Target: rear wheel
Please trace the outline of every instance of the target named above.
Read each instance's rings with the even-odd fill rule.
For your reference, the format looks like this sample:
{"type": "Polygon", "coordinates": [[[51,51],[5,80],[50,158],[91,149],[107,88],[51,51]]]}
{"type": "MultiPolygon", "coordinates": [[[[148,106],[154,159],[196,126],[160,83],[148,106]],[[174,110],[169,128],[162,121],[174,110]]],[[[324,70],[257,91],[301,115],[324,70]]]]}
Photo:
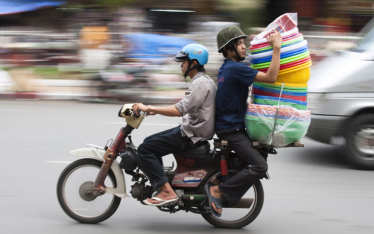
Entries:
{"type": "MultiPolygon", "coordinates": [[[[247,192],[240,201],[246,203],[245,208],[225,207],[223,208],[222,217],[217,217],[212,214],[204,214],[202,215],[205,220],[214,226],[220,228],[229,228],[236,229],[241,228],[248,225],[253,221],[254,221],[261,211],[264,201],[264,193],[262,185],[259,179],[247,192]]],[[[207,183],[214,181],[214,178],[218,177],[221,173],[217,173],[210,178],[207,183]]],[[[238,171],[229,170],[229,176],[235,175],[238,171]]]]}
{"type": "MultiPolygon", "coordinates": [[[[57,188],[57,194],[59,203],[66,214],[75,220],[82,223],[96,223],[104,221],[113,215],[117,209],[122,199],[112,194],[106,194],[99,196],[95,196],[90,192],[100,169],[102,165],[102,162],[94,159],[81,159],[76,161],[75,161],[66,167],[58,179],[57,188]]],[[[113,172],[110,170],[104,183],[105,187],[116,187],[116,180],[113,172]]]]}

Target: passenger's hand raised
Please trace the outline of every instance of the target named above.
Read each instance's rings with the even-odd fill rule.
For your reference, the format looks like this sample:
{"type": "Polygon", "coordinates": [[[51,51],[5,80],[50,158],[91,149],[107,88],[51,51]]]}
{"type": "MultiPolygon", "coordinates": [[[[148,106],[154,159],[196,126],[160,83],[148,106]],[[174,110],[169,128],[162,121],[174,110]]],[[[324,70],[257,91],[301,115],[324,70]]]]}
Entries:
{"type": "Polygon", "coordinates": [[[282,38],[280,33],[279,32],[275,32],[273,33],[268,36],[267,35],[267,39],[269,43],[273,48],[277,48],[279,49],[281,48],[282,38]]]}

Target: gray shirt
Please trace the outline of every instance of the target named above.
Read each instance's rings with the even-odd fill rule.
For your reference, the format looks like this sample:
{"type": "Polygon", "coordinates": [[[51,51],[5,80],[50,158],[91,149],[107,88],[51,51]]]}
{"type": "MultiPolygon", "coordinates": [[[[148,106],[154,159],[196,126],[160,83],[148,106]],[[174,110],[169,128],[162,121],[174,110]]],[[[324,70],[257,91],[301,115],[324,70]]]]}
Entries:
{"type": "Polygon", "coordinates": [[[198,72],[193,78],[190,82],[184,96],[182,100],[175,104],[176,107],[183,117],[182,120],[182,124],[181,128],[185,135],[191,139],[193,143],[200,141],[205,141],[209,139],[214,136],[215,130],[215,102],[216,92],[217,88],[213,80],[209,76],[202,72],[198,72]]]}

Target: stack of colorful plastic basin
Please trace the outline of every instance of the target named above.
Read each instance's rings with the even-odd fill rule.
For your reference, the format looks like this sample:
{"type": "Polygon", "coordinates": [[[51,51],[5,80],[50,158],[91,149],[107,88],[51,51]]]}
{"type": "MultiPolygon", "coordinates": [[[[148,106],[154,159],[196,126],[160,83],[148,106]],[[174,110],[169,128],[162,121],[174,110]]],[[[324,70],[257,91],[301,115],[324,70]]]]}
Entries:
{"type": "Polygon", "coordinates": [[[293,142],[300,140],[306,133],[308,129],[310,121],[310,112],[307,110],[298,110],[288,106],[280,106],[277,111],[277,106],[249,104],[247,110],[245,121],[247,132],[253,140],[255,140],[262,144],[268,144],[269,142],[274,146],[279,146],[277,147],[285,146],[293,142]],[[277,121],[274,129],[275,120],[277,121]]]}
{"type": "MultiPolygon", "coordinates": [[[[281,34],[282,36],[282,40],[280,60],[280,70],[277,78],[277,82],[288,83],[305,84],[309,80],[310,74],[310,67],[312,63],[311,60],[307,42],[295,27],[294,29],[281,34]]],[[[272,58],[272,48],[265,38],[254,42],[252,40],[250,49],[251,53],[250,58],[252,68],[263,72],[267,72],[272,58]]]]}
{"type": "Polygon", "coordinates": [[[282,83],[277,82],[272,84],[255,82],[254,81],[252,89],[253,99],[255,104],[274,105],[278,105],[278,100],[280,105],[289,105],[297,109],[302,110],[306,110],[307,88],[307,84],[300,84],[284,83],[283,88],[282,87],[282,83]]]}
{"type": "MultiPolygon", "coordinates": [[[[306,109],[307,82],[310,77],[310,72],[311,60],[307,42],[299,32],[297,26],[291,30],[283,33],[282,34],[282,39],[280,61],[280,70],[277,78],[277,82],[273,84],[267,84],[255,83],[253,87],[254,101],[255,104],[277,105],[278,100],[280,97],[280,105],[290,105],[297,109],[304,110],[306,109]],[[281,90],[282,82],[284,86],[281,90]]],[[[252,41],[250,49],[251,51],[250,59],[252,68],[266,73],[271,63],[273,50],[266,38],[255,41],[252,41]]]]}
{"type": "Polygon", "coordinates": [[[297,28],[297,15],[288,13],[279,17],[271,24],[267,27],[265,31],[256,36],[251,43],[250,49],[251,53],[249,57],[252,68],[265,73],[268,71],[272,59],[273,49],[265,37],[275,30],[281,33],[282,39],[280,54],[280,68],[276,82],[271,84],[254,82],[252,88],[252,101],[248,106],[248,110],[245,119],[247,132],[252,139],[264,144],[271,144],[275,146],[285,146],[293,142],[300,140],[306,133],[310,123],[310,112],[306,109],[307,101],[307,82],[310,77],[310,66],[312,64],[307,42],[297,28]]]}

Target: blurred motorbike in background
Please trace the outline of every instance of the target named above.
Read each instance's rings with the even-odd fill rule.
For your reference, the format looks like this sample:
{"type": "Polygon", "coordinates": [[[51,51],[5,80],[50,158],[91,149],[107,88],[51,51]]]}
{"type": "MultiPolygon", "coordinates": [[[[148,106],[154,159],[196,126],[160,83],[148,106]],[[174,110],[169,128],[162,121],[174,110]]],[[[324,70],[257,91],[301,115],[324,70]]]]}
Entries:
{"type": "Polygon", "coordinates": [[[133,102],[135,97],[137,101],[149,103],[150,99],[145,97],[151,90],[187,88],[183,83],[183,78],[178,75],[180,68],[173,63],[172,67],[168,62],[172,62],[171,57],[187,44],[195,43],[194,41],[184,38],[163,35],[142,33],[121,34],[121,39],[124,48],[118,53],[110,53],[109,51],[97,49],[84,49],[81,55],[84,66],[88,72],[85,74],[91,82],[90,93],[90,97],[85,99],[92,101],[101,101],[118,100],[128,102],[133,102]]]}

